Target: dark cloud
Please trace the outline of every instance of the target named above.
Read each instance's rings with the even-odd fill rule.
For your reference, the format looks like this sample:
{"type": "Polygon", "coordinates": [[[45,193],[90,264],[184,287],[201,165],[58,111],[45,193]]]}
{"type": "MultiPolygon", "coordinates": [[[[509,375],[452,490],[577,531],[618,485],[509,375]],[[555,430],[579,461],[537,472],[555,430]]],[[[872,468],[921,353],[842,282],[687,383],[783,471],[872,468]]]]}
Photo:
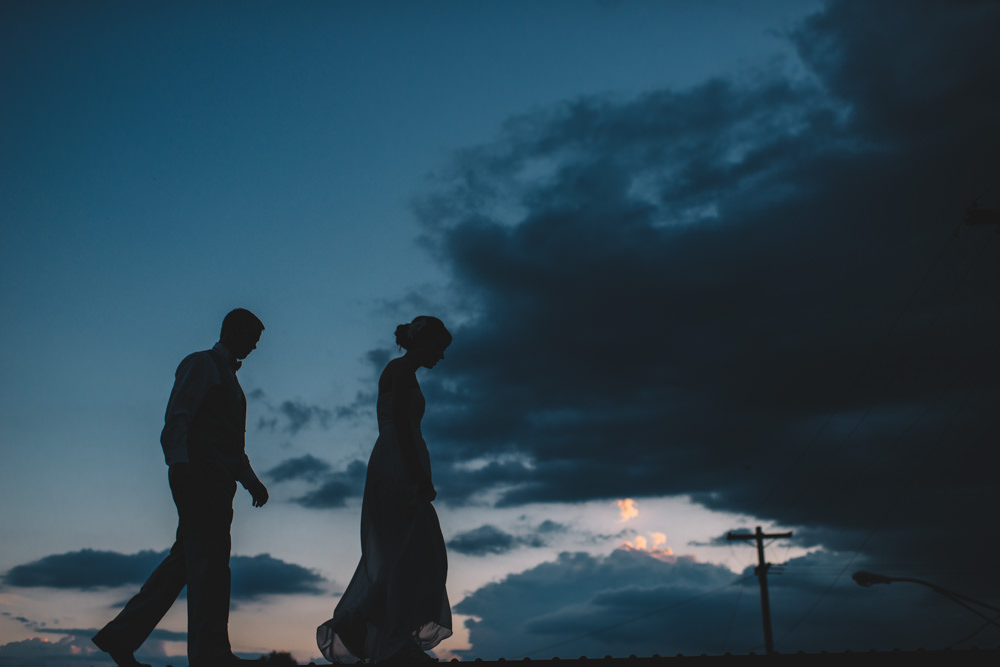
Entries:
{"type": "Polygon", "coordinates": [[[564,532],[568,529],[566,525],[550,520],[545,520],[536,528],[538,534],[545,535],[550,535],[564,532]]]}
{"type": "MultiPolygon", "coordinates": [[[[148,639],[159,641],[187,641],[187,633],[183,632],[171,631],[157,628],[152,631],[148,639]]],[[[96,633],[96,629],[93,633],[86,636],[91,637],[96,633]]]]}
{"type": "Polygon", "coordinates": [[[271,594],[323,594],[325,579],[314,571],[295,564],[286,562],[272,557],[268,554],[260,554],[255,556],[234,556],[231,560],[232,582],[232,596],[234,600],[245,600],[271,594]]]}
{"type": "Polygon", "coordinates": [[[359,460],[354,460],[342,471],[334,471],[318,476],[320,483],[318,487],[295,499],[295,502],[304,507],[315,509],[326,509],[344,507],[348,499],[362,496],[367,469],[366,464],[359,460]]]}
{"type": "Polygon", "coordinates": [[[331,419],[332,414],[330,410],[313,405],[308,405],[299,400],[294,401],[286,400],[277,406],[276,411],[286,422],[285,430],[293,434],[312,423],[317,423],[323,428],[327,428],[331,419]]]}
{"type": "MultiPolygon", "coordinates": [[[[347,405],[337,406],[334,411],[338,419],[353,421],[364,420],[376,420],[375,407],[377,398],[375,392],[358,391],[353,402],[347,405]]],[[[380,372],[387,362],[391,355],[387,350],[373,350],[367,356],[369,364],[380,372]],[[381,360],[384,356],[385,361],[381,360]]],[[[372,387],[376,386],[375,377],[371,383],[372,387]]]]}
{"type": "Polygon", "coordinates": [[[334,416],[331,410],[314,405],[310,405],[300,400],[286,400],[274,405],[262,390],[257,389],[252,391],[248,395],[251,399],[259,401],[265,406],[267,414],[258,418],[257,430],[274,430],[280,427],[282,431],[289,433],[293,435],[309,425],[315,424],[324,429],[328,428],[334,416]]]}
{"type": "MultiPolygon", "coordinates": [[[[334,411],[338,419],[349,420],[369,420],[373,423],[376,418],[375,409],[377,401],[377,395],[374,390],[377,385],[377,381],[382,371],[388,362],[393,356],[393,351],[386,348],[376,348],[366,352],[363,359],[372,372],[369,384],[371,391],[357,391],[354,399],[350,404],[337,406],[334,411]]],[[[396,307],[387,305],[383,309],[395,313],[396,307]]],[[[418,308],[417,312],[425,312],[418,308]]]]}
{"type": "MultiPolygon", "coordinates": [[[[35,561],[13,567],[4,575],[4,585],[16,587],[41,587],[90,591],[98,589],[142,584],[168,552],[143,551],[133,554],[85,549],[80,551],[47,556],[35,561]]],[[[325,580],[318,574],[301,566],[274,558],[267,554],[254,556],[233,556],[230,561],[232,576],[232,597],[234,601],[249,600],[268,594],[305,594],[322,593],[325,580]]]]}
{"type": "MultiPolygon", "coordinates": [[[[750,568],[739,576],[718,565],[697,562],[691,557],[656,555],[634,550],[618,550],[606,557],[564,553],[557,559],[480,588],[454,607],[456,612],[477,617],[466,622],[473,648],[462,653],[464,658],[530,657],[542,660],[556,655],[567,656],[708,654],[762,652],[763,642],[756,580],[750,568]]],[[[942,648],[966,637],[983,622],[946,599],[916,585],[862,589],[846,578],[830,588],[828,573],[851,564],[845,556],[819,553],[788,561],[780,574],[772,573],[770,584],[775,645],[779,651],[862,650],[912,647],[916,635],[925,648],[942,648]]],[[[979,643],[1000,639],[994,630],[976,638],[979,643]]]]}
{"type": "Polygon", "coordinates": [[[295,479],[302,479],[313,481],[319,477],[330,472],[331,468],[330,464],[315,457],[307,454],[300,457],[285,460],[265,473],[265,476],[275,482],[289,481],[295,479]]]}
{"type": "Polygon", "coordinates": [[[129,584],[142,583],[163,559],[167,553],[148,550],[132,554],[86,549],[79,551],[46,556],[38,560],[11,568],[3,578],[6,586],[65,588],[85,590],[113,587],[129,584]]]}
{"type": "Polygon", "coordinates": [[[473,556],[497,555],[505,553],[521,546],[536,547],[543,547],[549,545],[549,540],[553,535],[562,533],[567,530],[565,526],[547,519],[534,529],[520,534],[513,534],[502,530],[490,524],[486,524],[475,529],[456,534],[447,544],[448,549],[455,552],[473,556]]]}
{"type": "MultiPolygon", "coordinates": [[[[33,637],[25,640],[15,641],[0,645],[0,664],[12,667],[62,667],[68,664],[93,665],[113,664],[109,656],[96,648],[90,638],[97,632],[97,628],[81,629],[50,627],[33,627],[34,632],[61,636],[52,640],[42,637],[33,637]]],[[[186,634],[155,629],[136,652],[137,658],[156,667],[163,667],[177,662],[176,657],[167,656],[163,645],[165,641],[186,641],[186,634]]]]}
{"type": "Polygon", "coordinates": [[[9,612],[3,611],[5,612],[0,612],[0,615],[7,617],[22,623],[29,626],[32,622],[31,620],[25,617],[21,616],[16,616],[9,612]]]}
{"type": "Polygon", "coordinates": [[[886,566],[939,568],[947,579],[1000,592],[994,561],[1000,536],[988,529],[1000,492],[996,484],[1000,355],[1000,247],[992,230],[970,228],[951,234],[975,195],[983,206],[1000,207],[999,59],[985,57],[1000,31],[1000,5],[994,2],[922,3],[918,7],[853,1],[831,3],[790,35],[809,76],[768,73],[710,81],[687,90],[657,90],[629,99],[589,96],[509,120],[495,142],[463,151],[416,208],[427,229],[424,241],[450,273],[454,290],[453,342],[445,362],[420,379],[429,405],[424,423],[442,503],[495,502],[500,505],[685,494],[707,507],[754,514],[793,527],[802,541],[879,558],[886,566]]]}
{"type": "Polygon", "coordinates": [[[441,491],[441,497],[452,503],[468,502],[472,498],[487,491],[518,486],[532,473],[526,463],[521,461],[492,461],[485,465],[471,470],[463,466],[455,467],[445,465],[436,467],[433,474],[436,487],[441,491]]]}
{"type": "Polygon", "coordinates": [[[347,499],[360,495],[358,489],[353,485],[337,479],[328,479],[320,486],[295,499],[296,503],[306,508],[319,509],[327,509],[345,507],[347,499]]]}
{"type": "MultiPolygon", "coordinates": [[[[728,539],[728,534],[729,533],[717,536],[705,541],[692,541],[688,542],[688,546],[701,547],[711,547],[728,546],[732,544],[732,541],[728,539]]],[[[753,531],[733,530],[733,534],[751,534],[753,531]]]]}
{"type": "Polygon", "coordinates": [[[514,536],[488,524],[475,529],[460,533],[447,542],[447,546],[449,550],[468,555],[502,554],[515,548],[516,542],[514,536]]]}
{"type": "MultiPolygon", "coordinates": [[[[0,664],[13,667],[36,667],[50,665],[57,667],[68,664],[83,663],[90,664],[113,664],[109,656],[96,648],[90,639],[98,632],[98,628],[67,628],[34,621],[24,617],[14,617],[33,632],[44,635],[58,635],[57,639],[52,640],[41,637],[34,637],[25,640],[15,641],[0,645],[0,664]]],[[[164,642],[187,642],[187,633],[155,628],[136,652],[136,657],[146,663],[161,667],[177,661],[166,655],[164,642]]]]}
{"type": "Polygon", "coordinates": [[[58,667],[69,664],[89,665],[106,662],[103,656],[88,639],[71,636],[67,636],[54,641],[38,637],[15,641],[0,645],[0,663],[17,667],[40,667],[58,667]]]}

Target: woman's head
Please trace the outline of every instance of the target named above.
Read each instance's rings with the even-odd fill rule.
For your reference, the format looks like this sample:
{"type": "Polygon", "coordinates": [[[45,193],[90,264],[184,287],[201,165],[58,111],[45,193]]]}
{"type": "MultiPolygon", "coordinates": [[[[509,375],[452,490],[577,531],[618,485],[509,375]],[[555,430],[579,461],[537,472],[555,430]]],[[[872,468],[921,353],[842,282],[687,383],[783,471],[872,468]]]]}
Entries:
{"type": "Polygon", "coordinates": [[[415,355],[420,365],[430,368],[444,357],[443,353],[452,340],[452,336],[440,319],[432,316],[418,316],[410,323],[397,326],[395,334],[397,344],[404,349],[411,355],[415,355]]]}

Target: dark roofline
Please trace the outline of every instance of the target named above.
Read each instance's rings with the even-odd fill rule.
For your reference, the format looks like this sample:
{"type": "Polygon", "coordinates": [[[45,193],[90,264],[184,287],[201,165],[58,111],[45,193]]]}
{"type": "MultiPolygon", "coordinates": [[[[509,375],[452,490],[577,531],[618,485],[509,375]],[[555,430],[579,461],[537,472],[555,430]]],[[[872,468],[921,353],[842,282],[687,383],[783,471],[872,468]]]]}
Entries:
{"type": "Polygon", "coordinates": [[[527,667],[685,667],[689,665],[696,667],[714,667],[718,665],[755,665],[834,666],[849,665],[853,666],[882,665],[903,660],[916,660],[907,664],[971,667],[995,667],[1000,664],[1000,647],[988,649],[975,648],[956,650],[877,651],[861,652],[777,653],[769,656],[764,654],[734,654],[689,656],[683,655],[668,657],[663,656],[615,658],[556,658],[541,660],[532,659],[487,661],[480,659],[461,662],[474,664],[478,667],[509,667],[512,663],[527,667]]]}

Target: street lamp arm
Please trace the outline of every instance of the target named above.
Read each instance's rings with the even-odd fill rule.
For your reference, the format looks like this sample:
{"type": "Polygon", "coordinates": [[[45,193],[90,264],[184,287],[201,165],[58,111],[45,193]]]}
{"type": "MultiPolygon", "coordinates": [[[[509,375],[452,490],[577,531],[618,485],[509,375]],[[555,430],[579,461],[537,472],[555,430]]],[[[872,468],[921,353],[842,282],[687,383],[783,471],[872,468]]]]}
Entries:
{"type": "Polygon", "coordinates": [[[864,587],[869,587],[874,584],[886,584],[894,582],[901,582],[916,583],[927,587],[944,596],[982,618],[991,624],[1000,627],[1000,623],[974,608],[971,604],[978,605],[992,611],[1000,613],[1000,608],[939,586],[921,579],[908,577],[891,577],[865,571],[857,571],[852,576],[855,582],[864,587]]]}

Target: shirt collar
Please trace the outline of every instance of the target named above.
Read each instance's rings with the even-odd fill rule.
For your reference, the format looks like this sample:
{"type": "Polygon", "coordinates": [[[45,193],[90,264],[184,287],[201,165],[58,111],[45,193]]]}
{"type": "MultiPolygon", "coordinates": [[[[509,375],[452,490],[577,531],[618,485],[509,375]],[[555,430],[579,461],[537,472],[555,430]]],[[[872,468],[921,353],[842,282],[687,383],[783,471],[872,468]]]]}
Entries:
{"type": "Polygon", "coordinates": [[[231,350],[220,341],[215,344],[213,348],[222,358],[228,367],[235,370],[239,368],[241,364],[240,364],[231,350]]]}

